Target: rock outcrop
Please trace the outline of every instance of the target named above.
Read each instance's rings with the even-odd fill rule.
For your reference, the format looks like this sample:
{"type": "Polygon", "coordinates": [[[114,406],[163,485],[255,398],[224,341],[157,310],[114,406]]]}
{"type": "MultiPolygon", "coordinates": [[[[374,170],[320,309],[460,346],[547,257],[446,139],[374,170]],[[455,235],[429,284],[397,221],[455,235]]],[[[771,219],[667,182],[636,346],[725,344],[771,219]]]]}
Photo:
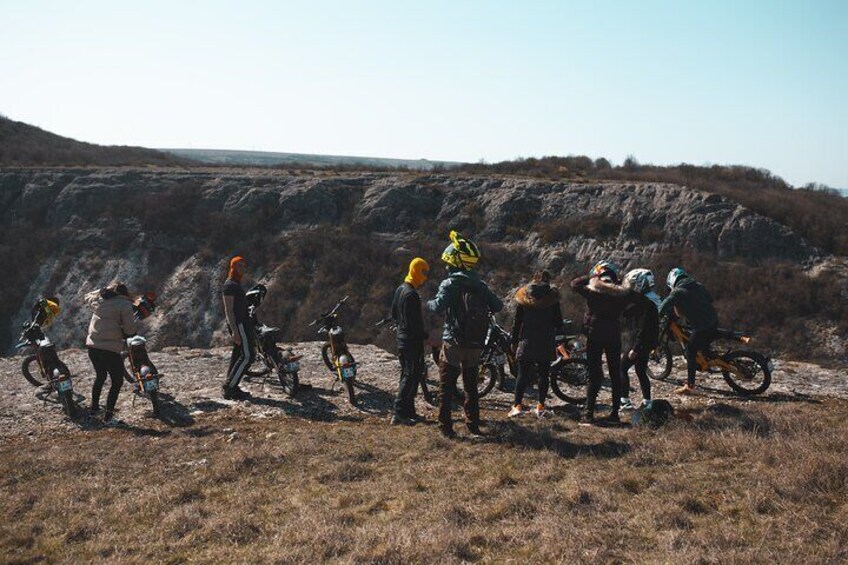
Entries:
{"type": "MultiPolygon", "coordinates": [[[[597,257],[611,257],[626,266],[683,248],[710,254],[721,260],[781,260],[812,266],[821,254],[787,227],[718,196],[667,184],[571,183],[464,175],[413,173],[330,173],[248,170],[0,169],[0,219],[4,227],[3,244],[16,245],[6,237],[23,237],[27,229],[58,234],[39,259],[25,290],[6,291],[6,300],[17,300],[16,310],[1,323],[0,349],[7,351],[34,298],[46,294],[60,295],[66,308],[52,331],[63,347],[81,344],[89,315],[81,305],[84,292],[119,278],[139,288],[155,288],[167,306],[151,320],[147,331],[155,345],[204,347],[222,342],[224,334],[218,296],[223,257],[239,251],[243,232],[233,233],[233,225],[273,242],[292,234],[313,233],[315,238],[328,238],[328,229],[344,228],[385,249],[404,247],[414,253],[424,239],[444,243],[443,229],[462,228],[487,245],[496,245],[522,258],[521,272],[540,264],[566,274],[597,257]]],[[[253,265],[256,278],[288,276],[270,262],[253,265]]],[[[293,296],[287,298],[286,312],[305,320],[293,296]]],[[[358,281],[353,290],[370,288],[376,281],[358,281]]],[[[256,253],[266,258],[283,251],[266,249],[256,253]]]]}

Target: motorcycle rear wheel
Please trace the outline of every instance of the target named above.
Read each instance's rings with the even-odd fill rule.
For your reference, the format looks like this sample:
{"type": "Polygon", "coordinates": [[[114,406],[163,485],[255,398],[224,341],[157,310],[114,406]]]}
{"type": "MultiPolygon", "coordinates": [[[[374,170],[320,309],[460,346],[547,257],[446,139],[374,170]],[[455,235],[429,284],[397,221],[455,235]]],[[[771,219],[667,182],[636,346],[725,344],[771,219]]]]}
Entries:
{"type": "Polygon", "coordinates": [[[723,377],[729,386],[736,392],[745,396],[759,395],[767,390],[771,382],[771,371],[768,360],[761,354],[749,351],[731,351],[722,356],[722,360],[736,368],[738,372],[729,371],[725,369],[722,370],[723,377]]]}
{"type": "Polygon", "coordinates": [[[479,366],[478,382],[477,386],[478,390],[478,398],[481,398],[487,395],[494,387],[496,383],[498,375],[498,366],[493,364],[487,364],[479,366]]]}
{"type": "Polygon", "coordinates": [[[661,345],[650,355],[647,368],[647,373],[650,378],[657,380],[664,381],[670,376],[673,366],[673,357],[671,352],[667,345],[661,345]]]}
{"type": "Polygon", "coordinates": [[[67,391],[59,392],[58,395],[64,411],[67,417],[72,420],[76,419],[77,415],[77,405],[73,398],[73,390],[69,390],[67,391]]]}
{"type": "Polygon", "coordinates": [[[562,361],[557,367],[552,367],[550,378],[550,385],[555,395],[565,402],[576,404],[584,404],[587,399],[587,394],[589,379],[589,370],[588,363],[585,359],[575,358],[571,358],[562,361]]]}

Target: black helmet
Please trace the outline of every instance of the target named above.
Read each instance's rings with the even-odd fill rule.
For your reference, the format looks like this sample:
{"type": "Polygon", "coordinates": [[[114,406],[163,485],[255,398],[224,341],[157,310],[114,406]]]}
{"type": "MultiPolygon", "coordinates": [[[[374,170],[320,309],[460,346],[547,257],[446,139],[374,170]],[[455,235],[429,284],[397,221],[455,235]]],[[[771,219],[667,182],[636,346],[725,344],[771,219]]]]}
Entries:
{"type": "Polygon", "coordinates": [[[248,306],[251,307],[251,306],[255,308],[259,306],[267,293],[267,287],[262,284],[257,284],[249,290],[246,294],[246,298],[248,306]]]}

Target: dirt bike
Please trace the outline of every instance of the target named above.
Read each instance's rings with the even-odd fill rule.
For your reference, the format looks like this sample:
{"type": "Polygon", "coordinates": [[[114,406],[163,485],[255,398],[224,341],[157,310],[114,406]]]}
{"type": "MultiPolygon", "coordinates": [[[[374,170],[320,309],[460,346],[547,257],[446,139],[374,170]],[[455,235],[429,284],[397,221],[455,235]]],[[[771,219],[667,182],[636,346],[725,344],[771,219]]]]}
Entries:
{"type": "Polygon", "coordinates": [[[284,392],[290,397],[294,397],[300,388],[299,379],[299,372],[301,355],[295,355],[291,348],[285,349],[278,346],[280,339],[280,328],[267,326],[261,323],[258,318],[257,311],[267,291],[264,285],[258,284],[246,293],[249,316],[255,336],[256,352],[256,359],[262,363],[263,367],[260,371],[246,370],[247,377],[263,377],[263,386],[269,375],[276,373],[279,382],[284,392]]]}
{"type": "MultiPolygon", "coordinates": [[[[432,363],[426,360],[423,368],[423,372],[420,376],[419,384],[425,401],[432,406],[438,405],[438,395],[439,387],[438,380],[435,381],[428,379],[429,371],[429,367],[434,363],[438,363],[438,351],[436,348],[431,352],[433,361],[432,363]]],[[[387,329],[393,332],[396,331],[397,326],[393,319],[389,318],[384,318],[375,324],[375,327],[380,328],[387,329]]]]}
{"type": "Polygon", "coordinates": [[[40,325],[34,319],[23,324],[23,330],[16,348],[30,354],[23,360],[21,368],[23,375],[29,383],[36,387],[41,387],[46,380],[52,392],[56,392],[66,415],[72,420],[76,418],[79,411],[74,396],[72,376],[67,366],[59,360],[55,347],[45,335],[40,325]],[[34,363],[38,370],[38,374],[42,380],[34,376],[32,368],[34,363]]]}
{"type": "Polygon", "coordinates": [[[127,348],[126,359],[130,370],[128,371],[129,379],[137,394],[142,396],[146,395],[151,401],[154,416],[160,416],[160,399],[159,395],[160,379],[163,375],[159,373],[150,359],[146,349],[146,338],[137,335],[126,339],[127,348]]]}
{"type": "Polygon", "coordinates": [[[320,325],[317,333],[322,336],[327,335],[327,341],[322,346],[321,352],[322,358],[329,371],[334,375],[333,388],[337,382],[343,384],[347,391],[350,404],[355,404],[355,394],[354,387],[357,371],[357,364],[348,347],[344,330],[338,324],[338,311],[350,297],[346,296],[330,310],[309,324],[310,327],[320,325]]]}
{"type": "MultiPolygon", "coordinates": [[[[151,402],[154,416],[158,417],[161,413],[159,392],[161,375],[150,359],[146,347],[146,338],[137,335],[125,339],[127,350],[122,355],[129,366],[129,370],[125,375],[126,379],[135,390],[136,394],[140,396],[147,396],[151,402]]],[[[149,317],[156,308],[156,294],[149,292],[142,295],[133,306],[134,316],[139,321],[149,317]]]]}
{"type": "MultiPolygon", "coordinates": [[[[698,353],[696,360],[700,372],[720,372],[727,383],[734,391],[742,395],[758,395],[766,391],[771,384],[771,374],[774,369],[773,360],[755,351],[729,349],[724,354],[718,354],[710,350],[698,353]]],[[[660,344],[652,354],[652,359],[649,363],[649,376],[655,379],[664,380],[670,375],[672,364],[671,342],[676,342],[684,351],[692,332],[673,318],[670,318],[660,336],[660,344]]],[[[747,344],[751,341],[751,337],[743,332],[718,328],[713,341],[724,340],[747,344]]]]}
{"type": "Polygon", "coordinates": [[[551,363],[550,376],[550,383],[552,390],[557,397],[566,402],[577,404],[582,404],[586,402],[589,379],[589,369],[585,354],[583,343],[580,339],[573,322],[569,320],[564,320],[565,334],[557,336],[556,359],[551,363]]]}
{"type": "Polygon", "coordinates": [[[481,398],[491,392],[497,383],[503,384],[506,374],[506,366],[509,367],[510,374],[517,375],[517,367],[515,353],[512,348],[510,334],[498,324],[494,316],[490,315],[489,327],[480,359],[478,385],[478,394],[481,398]]]}

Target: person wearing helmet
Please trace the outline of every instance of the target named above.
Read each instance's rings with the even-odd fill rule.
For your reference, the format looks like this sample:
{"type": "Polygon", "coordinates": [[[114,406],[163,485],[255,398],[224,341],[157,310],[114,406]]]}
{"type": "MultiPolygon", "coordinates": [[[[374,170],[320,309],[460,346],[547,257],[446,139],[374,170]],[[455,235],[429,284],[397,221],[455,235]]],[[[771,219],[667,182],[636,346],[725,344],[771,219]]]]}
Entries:
{"type": "Polygon", "coordinates": [[[418,290],[428,279],[429,265],[423,258],[415,258],[410,263],[408,273],[403,282],[395,291],[391,308],[391,317],[396,327],[396,340],[401,369],[398,393],[394,406],[394,414],[390,423],[395,424],[415,425],[417,418],[414,402],[419,380],[426,369],[424,358],[424,344],[428,337],[424,327],[421,301],[418,290]]]}
{"type": "Polygon", "coordinates": [[[249,395],[238,387],[242,377],[254,359],[254,332],[250,319],[246,294],[241,284],[247,265],[246,261],[238,255],[230,260],[228,277],[222,288],[222,295],[225,315],[230,333],[233,339],[233,349],[225,382],[223,386],[223,395],[226,400],[243,400],[249,395]]]}
{"type": "Polygon", "coordinates": [[[103,417],[103,422],[112,423],[115,410],[115,406],[123,383],[124,363],[121,353],[124,348],[125,338],[136,334],[137,328],[133,305],[127,287],[120,282],[109,287],[94,291],[86,295],[85,300],[93,311],[89,326],[86,342],[88,353],[96,374],[92,389],[89,414],[94,417],[99,411],[99,400],[107,375],[112,380],[103,417]]]}
{"type": "Polygon", "coordinates": [[[589,366],[590,381],[585,415],[587,424],[595,424],[595,406],[603,378],[602,358],[605,354],[609,372],[613,395],[611,412],[603,421],[610,423],[620,423],[619,414],[621,394],[621,376],[620,372],[621,352],[621,333],[620,320],[622,312],[633,300],[630,291],[620,285],[618,266],[609,261],[600,261],[591,269],[589,276],[576,277],[571,283],[571,289],[586,299],[587,309],[584,319],[584,332],[587,336],[587,359],[589,366]]]}
{"type": "Polygon", "coordinates": [[[516,310],[511,336],[511,341],[515,349],[518,363],[518,379],[516,385],[513,406],[507,416],[514,417],[524,414],[523,396],[533,374],[538,375],[539,398],[534,413],[539,419],[546,415],[545,403],[548,391],[550,366],[555,357],[557,333],[565,333],[557,288],[550,285],[551,275],[548,271],[544,270],[534,274],[531,283],[520,288],[515,294],[516,310]]]}
{"type": "Polygon", "coordinates": [[[451,242],[442,254],[442,259],[447,265],[447,277],[441,282],[435,298],[427,302],[429,312],[445,315],[442,350],[440,358],[440,430],[445,437],[454,438],[451,410],[452,399],[458,378],[461,373],[465,390],[464,412],[468,429],[475,436],[481,435],[477,384],[479,360],[489,325],[489,314],[499,312],[503,307],[503,303],[480,278],[474,269],[481,256],[478,246],[455,231],[450,231],[451,242]]]}
{"type": "Polygon", "coordinates": [[[679,394],[689,394],[693,392],[695,387],[695,377],[698,366],[696,360],[698,353],[706,350],[717,334],[718,320],[717,314],[713,305],[713,299],[706,288],[689,275],[683,268],[678,267],[671,270],[667,277],[667,285],[671,292],[660,306],[659,315],[661,319],[674,314],[686,319],[691,329],[691,333],[686,346],[685,354],[687,362],[687,382],[674,391],[679,394]]]}
{"type": "Polygon", "coordinates": [[[643,398],[643,405],[651,402],[651,387],[647,372],[647,366],[651,352],[656,348],[658,343],[659,323],[658,309],[660,304],[660,298],[655,291],[656,286],[653,274],[649,269],[633,269],[624,276],[624,286],[633,292],[633,301],[623,312],[624,320],[629,326],[629,347],[625,348],[621,360],[622,397],[621,408],[630,409],[634,408],[630,399],[630,382],[628,374],[631,367],[635,367],[643,398]]]}

